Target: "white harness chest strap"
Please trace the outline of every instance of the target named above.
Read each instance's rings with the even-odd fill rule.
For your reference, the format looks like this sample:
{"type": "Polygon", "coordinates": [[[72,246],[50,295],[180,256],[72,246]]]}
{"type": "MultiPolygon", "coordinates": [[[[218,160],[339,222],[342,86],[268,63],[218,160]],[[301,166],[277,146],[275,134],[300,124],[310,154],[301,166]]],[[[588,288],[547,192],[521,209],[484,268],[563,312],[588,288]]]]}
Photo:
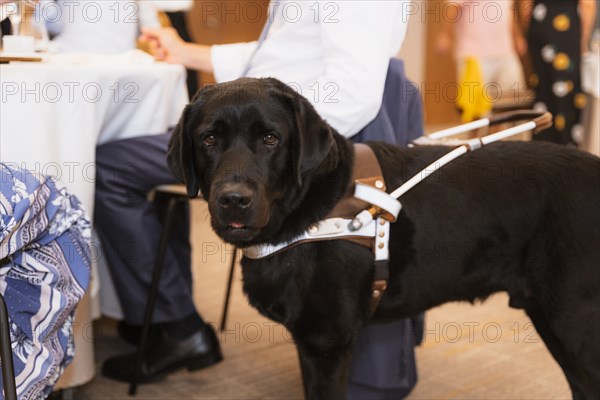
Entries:
{"type": "Polygon", "coordinates": [[[373,238],[375,241],[374,246],[375,260],[384,260],[388,259],[389,252],[388,247],[390,223],[382,218],[374,220],[355,231],[351,231],[348,227],[352,219],[338,218],[329,218],[311,226],[308,230],[301,235],[289,241],[275,245],[267,244],[261,244],[247,247],[243,249],[243,255],[248,258],[253,259],[258,259],[270,256],[284,250],[290,246],[304,242],[311,242],[323,240],[355,238],[373,238]]]}

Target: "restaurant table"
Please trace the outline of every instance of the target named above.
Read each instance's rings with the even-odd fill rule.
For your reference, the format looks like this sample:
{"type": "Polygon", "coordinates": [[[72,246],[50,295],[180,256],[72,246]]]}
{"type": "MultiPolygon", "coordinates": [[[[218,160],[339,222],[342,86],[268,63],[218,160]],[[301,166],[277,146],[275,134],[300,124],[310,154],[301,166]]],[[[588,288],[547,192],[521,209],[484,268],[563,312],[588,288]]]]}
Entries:
{"type": "MultiPolygon", "coordinates": [[[[182,66],[156,62],[148,55],[137,50],[116,55],[75,54],[45,55],[42,62],[0,64],[0,162],[14,165],[47,175],[54,175],[78,197],[92,219],[94,206],[95,156],[95,145],[114,140],[163,133],[175,124],[188,101],[185,70],[182,66]]],[[[99,275],[108,276],[102,265],[98,266],[101,252],[98,247],[94,246],[91,284],[88,293],[77,309],[74,329],[75,333],[76,354],[73,362],[66,370],[57,387],[61,388],[78,386],[92,379],[94,375],[93,339],[92,318],[99,316],[99,275]]]]}

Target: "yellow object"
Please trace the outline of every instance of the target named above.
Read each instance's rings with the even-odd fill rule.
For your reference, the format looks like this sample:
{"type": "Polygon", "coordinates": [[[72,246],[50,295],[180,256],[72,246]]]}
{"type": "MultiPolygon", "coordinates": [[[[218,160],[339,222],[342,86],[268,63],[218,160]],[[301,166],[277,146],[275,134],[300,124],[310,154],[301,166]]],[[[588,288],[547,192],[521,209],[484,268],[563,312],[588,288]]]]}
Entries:
{"type": "Polygon", "coordinates": [[[554,120],[554,124],[557,131],[563,131],[566,123],[565,118],[562,114],[557,114],[554,120]]]}
{"type": "Polygon", "coordinates": [[[457,106],[462,110],[462,114],[461,118],[463,122],[469,122],[487,115],[492,110],[492,103],[487,97],[485,93],[486,88],[484,83],[480,65],[477,59],[473,57],[468,57],[465,61],[465,66],[463,75],[459,83],[459,89],[457,97],[457,106]]]}
{"type": "Polygon", "coordinates": [[[574,103],[575,107],[579,109],[583,109],[586,106],[587,102],[587,98],[585,94],[583,93],[578,93],[574,98],[574,103]]]}
{"type": "Polygon", "coordinates": [[[557,31],[562,32],[563,32],[569,29],[570,25],[570,20],[568,16],[564,14],[561,14],[556,16],[553,20],[553,26],[557,31]]]}
{"type": "Polygon", "coordinates": [[[569,68],[570,64],[570,59],[567,54],[561,52],[557,54],[553,62],[553,65],[556,70],[565,70],[569,68]]]}

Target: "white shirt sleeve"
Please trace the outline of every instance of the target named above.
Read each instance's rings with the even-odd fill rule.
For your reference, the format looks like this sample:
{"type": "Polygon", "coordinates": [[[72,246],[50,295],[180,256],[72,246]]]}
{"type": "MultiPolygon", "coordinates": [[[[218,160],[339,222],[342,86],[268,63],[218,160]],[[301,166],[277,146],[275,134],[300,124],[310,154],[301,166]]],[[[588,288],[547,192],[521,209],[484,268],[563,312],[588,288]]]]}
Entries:
{"type": "Polygon", "coordinates": [[[339,3],[339,12],[335,15],[336,23],[328,23],[324,17],[321,21],[324,59],[324,70],[318,81],[320,99],[310,99],[321,116],[347,138],[354,135],[375,118],[381,106],[387,70],[391,56],[397,54],[406,31],[407,22],[406,17],[401,14],[402,7],[398,6],[397,2],[381,2],[349,1],[339,3]]]}
{"type": "Polygon", "coordinates": [[[215,45],[211,46],[211,60],[213,67],[213,72],[215,79],[218,83],[236,79],[242,75],[245,68],[257,45],[257,41],[252,42],[238,43],[219,45],[215,45]]]}

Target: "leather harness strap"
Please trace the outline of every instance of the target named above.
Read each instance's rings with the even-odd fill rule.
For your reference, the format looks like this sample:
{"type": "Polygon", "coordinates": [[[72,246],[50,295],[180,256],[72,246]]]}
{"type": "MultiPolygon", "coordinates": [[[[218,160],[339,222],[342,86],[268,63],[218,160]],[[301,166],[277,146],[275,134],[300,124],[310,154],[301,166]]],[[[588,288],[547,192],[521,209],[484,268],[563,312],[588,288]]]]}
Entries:
{"type": "Polygon", "coordinates": [[[355,181],[359,180],[376,187],[379,180],[383,186],[378,187],[385,191],[385,186],[381,169],[377,159],[375,155],[369,146],[364,144],[354,144],[355,155],[352,176],[343,198],[337,204],[329,214],[324,219],[332,217],[352,218],[361,211],[370,207],[369,203],[354,197],[355,185],[355,181]]]}
{"type": "MultiPolygon", "coordinates": [[[[385,191],[386,187],[381,168],[379,163],[372,149],[367,144],[354,144],[355,156],[353,170],[353,174],[344,197],[325,218],[334,218],[338,217],[347,218],[352,218],[360,212],[370,207],[370,204],[354,197],[355,187],[355,182],[358,181],[381,190],[385,191]]],[[[389,269],[387,260],[385,261],[375,261],[375,267],[374,280],[372,286],[370,309],[371,315],[375,312],[386,289],[389,276],[389,269]]],[[[348,237],[340,240],[347,240],[375,251],[375,241],[369,238],[356,238],[348,237]]]]}

